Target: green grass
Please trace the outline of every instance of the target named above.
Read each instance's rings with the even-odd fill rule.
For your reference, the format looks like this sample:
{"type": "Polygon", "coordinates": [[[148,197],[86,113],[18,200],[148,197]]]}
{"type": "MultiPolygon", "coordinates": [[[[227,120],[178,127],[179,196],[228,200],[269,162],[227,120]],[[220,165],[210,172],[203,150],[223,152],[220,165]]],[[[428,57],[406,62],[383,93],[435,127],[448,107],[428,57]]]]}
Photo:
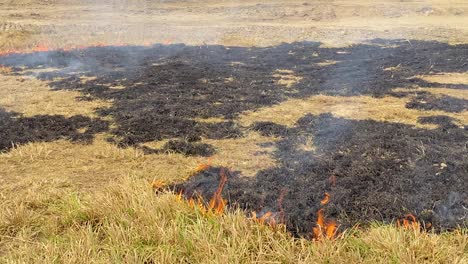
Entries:
{"type": "Polygon", "coordinates": [[[389,225],[374,224],[367,228],[349,230],[332,241],[314,241],[294,238],[281,228],[274,229],[257,223],[245,217],[243,212],[235,211],[222,215],[205,215],[193,209],[184,201],[177,200],[177,196],[170,193],[155,194],[144,179],[126,178],[122,181],[111,183],[106,189],[85,194],[70,193],[51,184],[34,183],[22,194],[2,202],[0,207],[0,263],[179,263],[376,263],[468,263],[468,232],[464,230],[441,234],[426,233],[412,230],[406,230],[389,225]]]}

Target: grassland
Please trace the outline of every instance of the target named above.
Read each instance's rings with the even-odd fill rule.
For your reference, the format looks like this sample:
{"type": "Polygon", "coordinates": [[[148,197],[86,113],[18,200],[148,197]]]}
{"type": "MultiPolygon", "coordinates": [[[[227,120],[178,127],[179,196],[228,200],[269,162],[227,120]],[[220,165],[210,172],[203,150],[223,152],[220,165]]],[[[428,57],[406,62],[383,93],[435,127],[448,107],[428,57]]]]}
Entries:
{"type": "MultiPolygon", "coordinates": [[[[322,263],[468,263],[468,230],[462,229],[440,233],[398,228],[393,224],[375,223],[369,226],[349,229],[333,240],[316,241],[293,237],[281,227],[272,228],[248,219],[241,210],[230,210],[222,215],[204,215],[170,192],[156,193],[151,184],[155,179],[168,183],[179,182],[193,175],[197,165],[208,162],[205,157],[190,157],[175,153],[146,155],[139,149],[118,147],[106,141],[104,133],[97,136],[91,144],[81,144],[62,139],[51,142],[33,142],[17,146],[0,155],[0,263],[322,263]]],[[[170,42],[248,46],[257,45],[263,46],[302,40],[321,40],[325,45],[340,46],[358,43],[364,39],[380,37],[437,40],[452,43],[465,43],[468,30],[467,15],[468,5],[461,0],[448,4],[444,1],[401,1],[401,5],[385,1],[357,1],[353,4],[343,1],[325,4],[318,3],[322,11],[301,19],[299,15],[310,11],[308,6],[298,2],[274,1],[263,9],[251,1],[236,5],[231,2],[186,3],[185,7],[173,0],[156,7],[146,1],[126,6],[115,0],[112,5],[96,5],[88,3],[65,5],[51,1],[27,1],[27,8],[19,2],[0,1],[4,9],[0,10],[0,51],[13,49],[26,50],[45,42],[54,47],[124,42],[136,44],[170,42]],[[251,14],[248,10],[259,10],[260,15],[251,14]],[[195,13],[184,10],[188,5],[195,13]],[[274,12],[283,6],[284,12],[274,12]],[[123,14],[126,19],[117,23],[123,14]],[[360,10],[360,16],[352,15],[360,10]]],[[[468,124],[468,111],[454,113],[405,109],[408,98],[357,96],[346,97],[318,95],[303,99],[291,99],[273,106],[243,113],[236,122],[247,126],[257,121],[271,121],[289,127],[305,113],[319,114],[326,113],[350,119],[396,122],[431,129],[432,125],[422,125],[416,121],[422,116],[450,115],[462,126],[468,124]]],[[[50,89],[48,81],[9,75],[6,70],[0,72],[0,107],[27,117],[39,115],[96,116],[96,109],[109,107],[114,102],[102,100],[84,101],[78,99],[81,94],[75,91],[50,89]]],[[[231,167],[250,177],[262,169],[274,167],[277,163],[270,155],[276,148],[269,146],[259,147],[261,143],[276,142],[277,138],[250,131],[245,137],[236,139],[203,139],[217,149],[211,165],[231,167]]],[[[435,95],[445,95],[468,100],[467,91],[440,87],[428,89],[415,87],[413,91],[425,91],[435,95]]],[[[430,81],[468,85],[467,74],[448,74],[436,76],[422,76],[430,81]]],[[[278,69],[274,76],[285,90],[301,80],[292,73],[278,69]]],[[[146,143],[149,147],[163,145],[164,140],[146,143]]],[[[206,123],[224,121],[206,119],[206,123]]]]}

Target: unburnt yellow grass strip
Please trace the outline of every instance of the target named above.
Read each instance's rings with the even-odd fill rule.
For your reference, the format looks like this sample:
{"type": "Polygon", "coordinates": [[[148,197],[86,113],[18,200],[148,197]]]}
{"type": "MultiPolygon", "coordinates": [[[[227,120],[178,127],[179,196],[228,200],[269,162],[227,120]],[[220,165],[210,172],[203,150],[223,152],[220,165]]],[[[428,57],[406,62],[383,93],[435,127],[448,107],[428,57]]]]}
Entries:
{"type": "MultiPolygon", "coordinates": [[[[121,178],[129,175],[149,180],[153,178],[167,182],[181,181],[192,175],[198,164],[206,163],[206,158],[185,156],[177,153],[166,153],[146,155],[139,149],[131,148],[120,148],[113,144],[107,142],[104,135],[99,135],[92,144],[87,145],[74,143],[65,140],[61,140],[53,142],[31,143],[19,146],[6,153],[0,155],[0,189],[14,189],[28,186],[23,180],[60,180],[66,185],[75,185],[76,189],[85,188],[99,188],[109,181],[121,178]]],[[[204,140],[216,147],[217,153],[211,158],[213,166],[226,166],[252,176],[259,170],[275,166],[275,160],[268,154],[275,149],[271,147],[262,147],[258,144],[274,141],[276,139],[262,136],[255,132],[249,132],[246,136],[238,139],[204,140]]],[[[151,146],[162,145],[155,142],[151,146]]]]}
{"type": "Polygon", "coordinates": [[[377,98],[369,96],[339,96],[317,95],[304,99],[291,99],[277,105],[271,107],[267,107],[254,111],[247,112],[240,116],[239,121],[244,125],[249,125],[259,121],[269,121],[284,125],[291,126],[302,116],[308,113],[313,114],[331,113],[335,116],[356,120],[364,120],[368,119],[378,121],[383,121],[400,123],[414,125],[418,127],[433,128],[433,125],[422,124],[418,123],[418,118],[424,116],[446,115],[455,118],[461,126],[468,123],[468,111],[466,110],[460,113],[450,113],[438,110],[430,111],[425,111],[405,108],[406,103],[412,99],[408,98],[399,98],[386,96],[382,98],[377,98]]]}
{"type": "Polygon", "coordinates": [[[104,108],[110,106],[110,103],[100,100],[84,101],[77,98],[83,95],[77,91],[66,91],[64,90],[54,91],[48,86],[47,82],[41,81],[34,78],[29,78],[14,76],[2,75],[0,71],[0,81],[1,85],[0,94],[0,106],[10,111],[20,113],[26,116],[43,115],[63,115],[67,117],[75,115],[83,115],[92,117],[96,117],[95,110],[98,108],[104,108]]]}
{"type": "Polygon", "coordinates": [[[177,199],[176,195],[165,193],[155,195],[147,181],[130,177],[126,177],[101,190],[86,194],[74,194],[47,183],[33,183],[24,195],[5,200],[0,205],[0,262],[58,263],[177,263],[181,262],[196,263],[408,263],[466,263],[468,242],[466,230],[460,230],[449,233],[435,234],[397,228],[392,225],[373,225],[361,230],[349,230],[332,241],[326,240],[318,242],[294,238],[282,229],[273,229],[245,217],[243,212],[231,211],[224,215],[206,215],[189,207],[188,203],[177,199]]]}

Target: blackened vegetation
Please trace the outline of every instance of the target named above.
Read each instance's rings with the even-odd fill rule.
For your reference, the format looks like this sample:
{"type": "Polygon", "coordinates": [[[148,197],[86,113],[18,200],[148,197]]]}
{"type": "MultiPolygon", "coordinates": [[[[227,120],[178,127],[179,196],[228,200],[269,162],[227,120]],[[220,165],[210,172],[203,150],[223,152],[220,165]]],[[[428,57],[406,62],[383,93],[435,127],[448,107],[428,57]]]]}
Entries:
{"type": "MultiPolygon", "coordinates": [[[[344,48],[325,48],[314,42],[302,42],[263,48],[250,48],[217,46],[155,45],[151,47],[99,47],[67,52],[61,51],[40,53],[29,55],[13,55],[0,58],[0,64],[16,67],[21,66],[29,70],[52,67],[60,69],[39,74],[39,78],[50,80],[53,89],[70,89],[82,91],[82,100],[104,99],[113,101],[113,107],[98,111],[101,116],[111,116],[118,126],[111,131],[115,136],[114,140],[123,146],[135,146],[148,141],[176,138],[194,140],[202,137],[215,139],[241,136],[240,132],[221,124],[209,127],[198,119],[217,117],[232,120],[241,112],[275,104],[290,98],[301,98],[320,93],[334,95],[367,95],[380,96],[391,94],[391,89],[418,86],[433,87],[441,84],[427,82],[414,76],[447,72],[468,72],[468,45],[452,45],[436,42],[377,39],[368,44],[362,44],[344,48]],[[289,89],[277,84],[273,75],[277,69],[290,70],[302,80],[289,89]],[[84,83],[80,80],[80,76],[96,77],[84,83]],[[62,77],[56,81],[53,77],[62,77]]],[[[423,109],[445,109],[447,100],[457,105],[450,110],[458,111],[466,105],[466,100],[450,98],[426,101],[423,109]]],[[[466,85],[442,85],[459,89],[467,89],[466,85]]],[[[416,104],[409,107],[420,107],[416,104]]]]}
{"type": "MultiPolygon", "coordinates": [[[[277,145],[279,150],[274,155],[280,163],[278,167],[260,171],[254,178],[242,177],[235,173],[229,178],[223,194],[233,206],[238,206],[249,211],[263,212],[267,211],[278,212],[277,201],[282,190],[288,190],[283,202],[287,226],[293,233],[303,235],[310,234],[324,193],[328,191],[331,195],[330,203],[325,207],[328,217],[337,219],[343,227],[349,227],[357,223],[375,220],[389,222],[408,213],[413,213],[421,220],[433,223],[439,230],[467,224],[468,205],[468,158],[466,151],[468,136],[467,131],[458,127],[441,128],[432,130],[418,129],[408,125],[370,121],[357,121],[337,118],[324,114],[319,116],[307,115],[302,118],[277,145]],[[301,148],[305,135],[313,137],[316,150],[306,151],[301,148]],[[336,185],[330,182],[331,177],[336,178],[336,185]]],[[[175,187],[186,191],[187,197],[197,193],[202,194],[208,199],[217,187],[219,169],[214,168],[192,177],[189,181],[175,187]]]]}
{"type": "MultiPolygon", "coordinates": [[[[454,123],[455,119],[447,116],[440,115],[438,116],[428,116],[420,117],[418,120],[419,123],[424,124],[434,124],[439,126],[440,128],[445,129],[457,128],[459,126],[458,125],[454,123]]],[[[467,125],[465,125],[465,130],[467,130],[467,125]]]]}
{"type": "Polygon", "coordinates": [[[16,144],[22,144],[30,142],[48,142],[61,139],[68,139],[77,142],[90,143],[96,133],[103,132],[108,130],[108,123],[105,121],[94,119],[79,115],[68,118],[60,115],[39,115],[31,117],[23,117],[15,113],[7,112],[0,108],[0,152],[11,149],[16,144]]]}
{"type": "Polygon", "coordinates": [[[163,150],[171,152],[180,153],[187,155],[194,155],[209,156],[213,155],[215,151],[213,147],[210,145],[202,143],[193,143],[181,140],[170,140],[164,145],[163,150]]]}
{"type": "Polygon", "coordinates": [[[263,121],[261,122],[255,122],[251,127],[252,130],[257,131],[262,135],[265,136],[286,136],[288,133],[288,129],[286,126],[277,124],[273,122],[268,121],[264,122],[263,121]]]}
{"type": "MultiPolygon", "coordinates": [[[[414,93],[392,92],[392,88],[441,87],[467,89],[467,85],[431,83],[413,76],[468,71],[468,45],[450,45],[442,43],[411,40],[376,40],[370,43],[343,48],[324,48],[318,43],[306,42],[287,44],[263,48],[250,48],[217,46],[155,45],[151,47],[104,47],[66,52],[51,52],[1,57],[0,64],[16,67],[26,67],[25,71],[15,74],[33,74],[36,69],[53,67],[59,69],[37,74],[38,78],[49,80],[53,89],[70,89],[82,92],[81,100],[105,99],[113,102],[112,107],[98,110],[99,116],[112,118],[117,125],[108,132],[114,136],[109,140],[123,147],[132,146],[142,148],[146,153],[177,152],[189,155],[212,155],[215,150],[210,146],[199,142],[202,138],[217,139],[242,137],[244,132],[250,128],[264,135],[281,137],[275,157],[279,163],[278,167],[261,171],[254,177],[248,178],[233,172],[224,194],[231,204],[259,212],[278,210],[277,199],[282,190],[287,190],[283,203],[288,228],[297,235],[311,232],[323,193],[330,192],[331,200],[325,209],[329,217],[334,217],[345,227],[358,222],[373,220],[391,221],[409,212],[424,220],[431,221],[439,229],[452,228],[467,221],[467,185],[468,180],[467,131],[445,116],[420,118],[420,123],[437,123],[438,129],[428,130],[401,124],[340,119],[327,115],[317,116],[305,115],[292,129],[270,122],[259,122],[248,128],[241,127],[234,121],[239,113],[279,103],[290,98],[303,98],[318,94],[350,96],[355,95],[414,97],[414,93]],[[273,76],[278,69],[289,70],[302,80],[288,88],[279,85],[273,76]],[[142,143],[167,139],[168,143],[161,149],[146,148],[142,143]],[[226,120],[216,123],[204,122],[204,118],[220,118],[226,120]],[[331,176],[337,179],[335,186],[330,185],[331,176]],[[315,150],[304,146],[309,144],[312,139],[315,150]],[[80,80],[82,76],[95,77],[85,81],[80,80]]],[[[3,150],[11,144],[67,138],[72,139],[82,136],[80,128],[99,127],[103,129],[90,129],[86,136],[90,139],[95,132],[106,130],[99,120],[85,120],[81,117],[68,118],[53,116],[23,118],[4,113],[0,118],[9,124],[0,126],[4,135],[3,150]],[[24,131],[23,136],[16,136],[16,130],[24,131]]],[[[466,109],[466,101],[447,96],[437,97],[427,94],[420,94],[406,107],[451,112],[460,112],[466,109]]],[[[178,186],[189,193],[197,191],[208,198],[216,188],[219,170],[211,169],[178,186]]]]}
{"type": "Polygon", "coordinates": [[[456,98],[444,95],[438,96],[427,93],[420,93],[409,102],[406,106],[407,108],[425,110],[441,110],[447,112],[461,112],[468,109],[468,101],[466,100],[456,98]]]}

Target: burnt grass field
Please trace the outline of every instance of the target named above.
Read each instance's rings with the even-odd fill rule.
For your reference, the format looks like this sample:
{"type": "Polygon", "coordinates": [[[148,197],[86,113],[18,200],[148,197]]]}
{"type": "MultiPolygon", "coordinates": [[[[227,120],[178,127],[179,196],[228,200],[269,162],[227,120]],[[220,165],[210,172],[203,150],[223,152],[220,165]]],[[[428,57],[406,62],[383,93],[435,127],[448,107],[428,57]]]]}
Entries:
{"type": "MultiPolygon", "coordinates": [[[[326,114],[318,115],[305,114],[292,128],[271,122],[258,122],[249,127],[243,127],[235,120],[241,112],[274,105],[292,98],[304,98],[319,94],[346,96],[362,95],[408,97],[410,92],[392,92],[393,88],[436,87],[468,89],[466,85],[431,83],[413,76],[450,72],[468,72],[468,45],[450,45],[437,42],[377,39],[368,44],[360,44],[345,48],[325,48],[314,42],[301,42],[262,48],[245,48],[241,47],[168,45],[113,47],[97,47],[80,50],[11,55],[0,57],[0,64],[14,68],[13,75],[30,76],[49,81],[52,90],[70,89],[81,92],[80,100],[112,99],[112,107],[97,110],[98,118],[46,115],[27,117],[0,109],[0,151],[8,152],[14,144],[55,140],[64,138],[84,144],[90,143],[96,134],[104,132],[110,135],[108,140],[123,148],[131,147],[142,148],[147,155],[169,151],[198,156],[209,156],[217,151],[213,146],[201,142],[201,138],[218,139],[243,137],[247,131],[255,130],[264,135],[279,137],[274,154],[279,166],[260,171],[253,177],[244,177],[232,167],[223,195],[231,206],[262,214],[268,211],[279,212],[279,193],[284,193],[282,204],[288,229],[294,234],[303,235],[311,232],[325,191],[332,196],[325,208],[327,218],[333,218],[344,228],[371,221],[391,222],[411,212],[420,220],[431,223],[437,230],[448,230],[468,224],[468,126],[462,127],[445,115],[421,117],[419,123],[437,125],[436,129],[425,129],[403,124],[368,120],[350,120],[326,114]],[[281,88],[272,74],[277,69],[291,70],[302,79],[290,89],[281,88]],[[310,136],[314,141],[315,151],[300,150],[297,146],[310,136]],[[154,149],[141,145],[147,142],[170,139],[161,149],[154,149]],[[196,120],[211,117],[224,118],[223,122],[209,124],[196,120]],[[317,65],[327,61],[338,61],[334,64],[317,65]],[[384,70],[398,65],[399,71],[384,70]],[[110,125],[107,117],[111,117],[116,126],[110,125]],[[82,82],[82,76],[94,77],[82,82]],[[38,73],[38,69],[51,69],[38,73]]],[[[458,113],[467,109],[468,102],[462,99],[419,92],[405,107],[458,113]]],[[[199,194],[209,200],[218,185],[220,168],[213,167],[175,186],[188,196],[199,194]]]]}

